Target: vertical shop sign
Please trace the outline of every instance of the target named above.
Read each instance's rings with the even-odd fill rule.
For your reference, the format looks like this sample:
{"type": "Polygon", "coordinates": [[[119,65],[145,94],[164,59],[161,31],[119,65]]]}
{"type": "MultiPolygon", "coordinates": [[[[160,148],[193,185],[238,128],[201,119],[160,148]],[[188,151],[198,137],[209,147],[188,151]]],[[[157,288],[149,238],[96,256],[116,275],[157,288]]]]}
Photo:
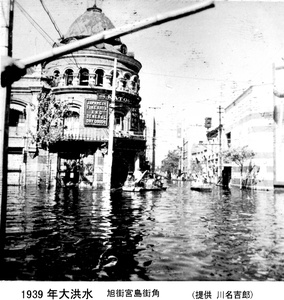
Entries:
{"type": "Polygon", "coordinates": [[[108,125],[109,108],[108,104],[109,104],[108,100],[100,99],[85,99],[85,111],[84,122],[85,126],[102,127],[107,127],[108,125]]]}
{"type": "Polygon", "coordinates": [[[129,130],[134,131],[138,131],[139,117],[139,109],[137,108],[132,108],[131,111],[131,129],[129,130]]]}

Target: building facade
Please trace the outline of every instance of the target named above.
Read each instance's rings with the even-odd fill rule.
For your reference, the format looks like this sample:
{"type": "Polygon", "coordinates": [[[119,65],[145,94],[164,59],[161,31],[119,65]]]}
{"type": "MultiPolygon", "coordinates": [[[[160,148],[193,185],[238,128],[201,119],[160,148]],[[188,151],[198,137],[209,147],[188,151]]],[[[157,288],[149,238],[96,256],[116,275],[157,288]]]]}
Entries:
{"type": "MultiPolygon", "coordinates": [[[[22,185],[31,184],[52,184],[61,183],[67,172],[73,184],[80,182],[98,188],[105,188],[108,174],[107,166],[108,146],[113,135],[113,144],[111,182],[113,187],[120,186],[126,178],[128,171],[132,171],[136,168],[142,168],[145,161],[145,123],[140,113],[140,106],[141,98],[139,94],[140,85],[139,72],[142,66],[140,62],[134,58],[134,53],[128,53],[127,46],[121,42],[120,38],[115,38],[54,59],[50,59],[27,75],[13,86],[11,102],[10,134],[9,143],[9,183],[22,185]],[[61,123],[62,131],[59,138],[45,147],[32,138],[39,129],[38,115],[39,103],[44,93],[52,96],[55,100],[66,104],[67,110],[61,123]],[[110,114],[114,114],[114,124],[110,124],[110,114]],[[73,167],[76,171],[76,180],[74,177],[73,167]]],[[[104,14],[100,8],[93,6],[73,22],[65,36],[54,47],[65,45],[97,33],[114,28],[113,24],[104,14]]],[[[56,129],[55,123],[52,129],[56,129]]]]}
{"type": "MultiPolygon", "coordinates": [[[[246,180],[248,180],[248,188],[268,190],[274,188],[274,130],[273,107],[273,91],[271,83],[266,85],[251,86],[234,101],[228,106],[225,109],[224,134],[228,141],[227,146],[234,148],[248,147],[246,148],[252,150],[255,154],[254,158],[245,162],[243,173],[246,180]]],[[[235,164],[231,164],[231,185],[239,185],[240,181],[240,167],[235,164]]]]}
{"type": "Polygon", "coordinates": [[[207,139],[205,141],[200,137],[203,142],[193,148],[191,152],[194,164],[196,169],[196,160],[199,164],[199,173],[205,174],[211,178],[213,182],[219,182],[225,185],[240,186],[240,179],[244,180],[246,187],[251,189],[270,190],[278,186],[284,186],[284,177],[282,169],[283,151],[283,112],[282,93],[276,93],[272,84],[266,84],[251,86],[229,105],[224,110],[222,124],[215,128],[208,131],[206,135],[207,139]],[[223,152],[230,149],[239,149],[243,147],[253,151],[255,155],[252,159],[248,159],[244,161],[244,166],[242,175],[240,165],[233,162],[225,161],[223,156],[223,152]],[[222,181],[219,180],[221,176],[222,181]]]}

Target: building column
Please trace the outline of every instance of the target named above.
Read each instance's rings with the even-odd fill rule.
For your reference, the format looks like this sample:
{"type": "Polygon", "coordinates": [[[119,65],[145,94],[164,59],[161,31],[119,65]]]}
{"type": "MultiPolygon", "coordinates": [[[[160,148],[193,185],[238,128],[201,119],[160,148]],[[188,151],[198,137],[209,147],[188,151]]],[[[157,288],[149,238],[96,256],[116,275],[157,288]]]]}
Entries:
{"type": "Polygon", "coordinates": [[[101,189],[104,188],[105,174],[106,165],[105,167],[106,161],[102,152],[100,149],[97,149],[93,156],[94,157],[93,172],[93,187],[97,189],[101,189]]]}

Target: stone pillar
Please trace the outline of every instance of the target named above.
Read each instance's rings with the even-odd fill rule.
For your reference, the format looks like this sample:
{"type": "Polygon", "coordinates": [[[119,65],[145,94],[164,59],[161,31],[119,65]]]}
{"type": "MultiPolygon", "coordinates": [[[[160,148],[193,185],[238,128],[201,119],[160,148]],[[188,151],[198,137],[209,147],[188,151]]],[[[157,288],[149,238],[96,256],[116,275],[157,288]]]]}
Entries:
{"type": "Polygon", "coordinates": [[[134,165],[134,169],[136,170],[139,170],[140,168],[140,156],[139,155],[135,157],[134,165]]]}
{"type": "Polygon", "coordinates": [[[104,188],[104,169],[105,161],[106,161],[100,149],[99,150],[98,148],[94,154],[94,164],[93,171],[94,169],[93,176],[93,187],[97,189],[101,189],[104,188]]]}

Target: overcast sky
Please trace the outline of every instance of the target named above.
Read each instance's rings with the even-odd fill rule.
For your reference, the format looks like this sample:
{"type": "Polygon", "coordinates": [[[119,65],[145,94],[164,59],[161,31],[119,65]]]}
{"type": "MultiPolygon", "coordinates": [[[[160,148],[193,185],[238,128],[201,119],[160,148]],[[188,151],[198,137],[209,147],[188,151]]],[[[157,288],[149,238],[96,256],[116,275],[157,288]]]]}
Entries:
{"type": "MultiPolygon", "coordinates": [[[[220,104],[224,108],[252,84],[272,84],[272,62],[281,61],[284,56],[283,48],[284,44],[284,4],[281,0],[277,2],[215,1],[216,7],[179,20],[153,27],[121,38],[127,46],[129,51],[134,51],[136,59],[142,63],[142,69],[140,73],[141,86],[140,95],[142,99],[141,105],[148,122],[155,116],[157,123],[157,162],[169,151],[182,142],[176,138],[176,128],[181,125],[183,129],[194,130],[196,124],[203,125],[205,116],[213,116],[213,124],[218,126],[217,108],[220,104]],[[154,109],[148,107],[158,107],[154,109]]],[[[16,0],[15,7],[14,36],[14,56],[20,58],[36,54],[51,48],[50,39],[57,40],[59,36],[38,0],[16,0]],[[42,28],[51,37],[48,38],[33,27],[20,8],[24,8],[28,13],[42,28]]],[[[187,6],[196,1],[178,0],[97,0],[97,4],[110,19],[116,27],[142,20],[160,13],[187,6]]],[[[63,35],[75,19],[85,12],[88,3],[94,4],[94,1],[82,0],[43,0],[63,35]]]]}

